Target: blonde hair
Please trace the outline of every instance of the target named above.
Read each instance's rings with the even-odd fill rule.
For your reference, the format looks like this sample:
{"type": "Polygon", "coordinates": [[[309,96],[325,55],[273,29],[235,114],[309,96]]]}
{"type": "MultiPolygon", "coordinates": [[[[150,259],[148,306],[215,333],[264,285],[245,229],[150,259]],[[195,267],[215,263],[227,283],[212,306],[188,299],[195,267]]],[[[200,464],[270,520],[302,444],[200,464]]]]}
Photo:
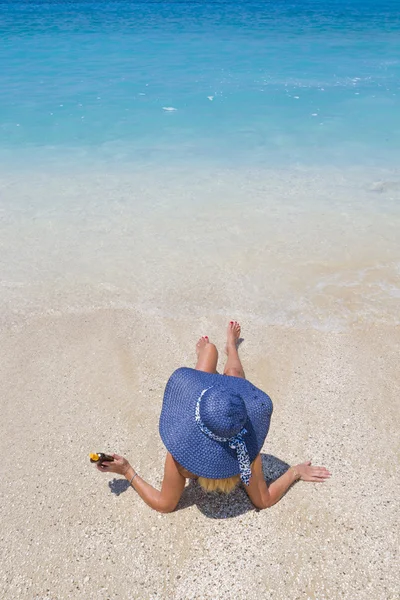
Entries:
{"type": "MultiPolygon", "coordinates": [[[[228,478],[222,479],[210,479],[198,476],[198,482],[205,491],[210,492],[220,492],[228,494],[234,490],[240,481],[240,474],[228,478]]],[[[251,463],[251,467],[253,467],[254,461],[251,463]]]]}
{"type": "Polygon", "coordinates": [[[200,477],[198,477],[198,482],[205,491],[210,492],[214,492],[219,491],[228,494],[236,487],[240,480],[240,475],[236,475],[229,478],[221,479],[211,479],[200,477]]]}

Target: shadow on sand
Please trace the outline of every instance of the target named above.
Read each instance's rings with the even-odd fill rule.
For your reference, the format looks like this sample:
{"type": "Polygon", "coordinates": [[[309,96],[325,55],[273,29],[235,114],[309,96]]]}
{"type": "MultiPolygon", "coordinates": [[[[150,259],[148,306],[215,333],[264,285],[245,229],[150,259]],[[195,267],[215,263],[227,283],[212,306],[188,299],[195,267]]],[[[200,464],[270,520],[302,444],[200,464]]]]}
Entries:
{"type": "MultiPolygon", "coordinates": [[[[191,480],[188,486],[185,488],[176,510],[181,510],[194,505],[207,517],[215,519],[220,519],[233,518],[252,510],[256,510],[248,498],[243,485],[238,486],[234,491],[227,495],[222,493],[206,493],[195,480],[191,480]]],[[[268,454],[261,454],[264,476],[268,485],[274,481],[287,471],[289,465],[276,457],[268,454]]],[[[129,489],[129,481],[118,479],[114,479],[109,482],[110,491],[115,495],[119,495],[129,489]]]]}

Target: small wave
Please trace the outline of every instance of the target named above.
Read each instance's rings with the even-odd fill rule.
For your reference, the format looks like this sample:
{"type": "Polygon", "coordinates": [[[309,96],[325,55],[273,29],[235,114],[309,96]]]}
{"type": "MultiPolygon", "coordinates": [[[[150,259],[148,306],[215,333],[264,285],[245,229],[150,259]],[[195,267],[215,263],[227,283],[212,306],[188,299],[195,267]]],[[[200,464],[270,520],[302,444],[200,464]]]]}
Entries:
{"type": "Polygon", "coordinates": [[[177,111],[177,108],[173,107],[163,107],[163,110],[167,112],[173,112],[177,111]]]}
{"type": "Polygon", "coordinates": [[[377,181],[379,182],[374,182],[370,187],[370,191],[381,193],[393,191],[399,191],[400,189],[400,181],[377,181]]]}

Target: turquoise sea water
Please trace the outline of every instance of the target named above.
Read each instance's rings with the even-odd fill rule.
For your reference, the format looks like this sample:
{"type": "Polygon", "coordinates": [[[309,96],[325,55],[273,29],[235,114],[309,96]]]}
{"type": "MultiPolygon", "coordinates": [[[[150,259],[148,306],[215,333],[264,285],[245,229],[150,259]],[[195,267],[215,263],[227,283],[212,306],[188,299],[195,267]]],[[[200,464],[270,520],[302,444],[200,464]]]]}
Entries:
{"type": "Polygon", "coordinates": [[[341,330],[349,325],[368,323],[398,324],[398,299],[400,295],[400,174],[400,1],[342,0],[208,1],[25,2],[0,0],[0,319],[13,320],[15,315],[128,307],[180,320],[184,314],[203,319],[228,313],[249,321],[341,330]]]}
{"type": "Polygon", "coordinates": [[[53,2],[0,1],[0,157],[4,163],[107,161],[111,163],[197,161],[227,164],[276,165],[297,163],[339,165],[358,164],[395,165],[400,157],[400,0],[295,0],[199,2],[195,1],[53,2]]]}

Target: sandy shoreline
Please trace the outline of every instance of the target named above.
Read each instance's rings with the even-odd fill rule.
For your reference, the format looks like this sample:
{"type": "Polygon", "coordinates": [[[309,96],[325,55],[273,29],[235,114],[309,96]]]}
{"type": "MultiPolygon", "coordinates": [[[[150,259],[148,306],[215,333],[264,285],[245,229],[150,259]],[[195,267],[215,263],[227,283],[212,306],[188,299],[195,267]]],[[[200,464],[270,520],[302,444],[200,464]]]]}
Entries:
{"type": "Polygon", "coordinates": [[[300,171],[220,172],[107,173],[10,173],[1,177],[0,235],[2,246],[0,269],[1,502],[1,557],[0,598],[33,600],[106,599],[170,600],[240,598],[270,598],[274,600],[397,600],[399,593],[396,526],[399,519],[398,448],[399,259],[397,186],[398,172],[300,171]],[[165,452],[157,431],[164,386],[174,368],[194,365],[194,343],[204,333],[222,349],[228,319],[239,318],[243,327],[242,357],[247,377],[270,394],[275,405],[272,426],[263,451],[267,478],[276,476],[285,465],[309,459],[327,466],[334,476],[323,487],[299,482],[278,505],[267,511],[255,512],[241,489],[232,500],[203,495],[197,486],[189,486],[176,513],[161,516],[147,508],[131,489],[96,471],[88,462],[88,452],[100,450],[125,454],[142,476],[155,485],[161,482],[165,452]],[[382,181],[383,189],[372,189],[373,181],[382,181]]]}
{"type": "Polygon", "coordinates": [[[399,272],[400,250],[398,236],[400,225],[399,201],[400,184],[398,171],[358,169],[322,169],[208,170],[146,169],[143,173],[114,171],[53,173],[42,171],[0,173],[0,324],[18,323],[38,314],[79,313],[94,309],[124,308],[159,317],[207,319],[215,313],[226,319],[227,310],[236,314],[246,308],[246,315],[259,319],[260,325],[295,326],[333,331],[346,331],[348,326],[368,327],[370,323],[386,325],[399,324],[398,303],[400,295],[399,272]]]}
{"type": "Polygon", "coordinates": [[[299,482],[278,505],[266,511],[254,512],[241,489],[230,502],[204,495],[195,485],[188,489],[176,513],[161,516],[147,508],[131,489],[124,491],[124,485],[100,474],[88,464],[87,452],[98,449],[125,454],[142,475],[155,485],[161,481],[164,450],[158,434],[158,419],[165,382],[175,367],[193,364],[193,346],[198,336],[206,332],[222,349],[226,319],[217,314],[194,322],[186,317],[175,319],[132,311],[110,310],[27,319],[23,324],[3,328],[1,358],[2,405],[1,436],[2,467],[1,502],[3,576],[0,581],[0,597],[34,599],[101,598],[148,599],[229,598],[320,599],[344,598],[395,600],[399,592],[396,525],[399,515],[398,457],[397,426],[399,417],[397,367],[400,338],[398,329],[382,326],[349,330],[345,333],[263,326],[244,313],[232,315],[243,321],[242,357],[248,378],[271,394],[275,412],[264,450],[266,467],[271,476],[283,464],[308,459],[327,465],[334,477],[322,487],[299,482]]]}

